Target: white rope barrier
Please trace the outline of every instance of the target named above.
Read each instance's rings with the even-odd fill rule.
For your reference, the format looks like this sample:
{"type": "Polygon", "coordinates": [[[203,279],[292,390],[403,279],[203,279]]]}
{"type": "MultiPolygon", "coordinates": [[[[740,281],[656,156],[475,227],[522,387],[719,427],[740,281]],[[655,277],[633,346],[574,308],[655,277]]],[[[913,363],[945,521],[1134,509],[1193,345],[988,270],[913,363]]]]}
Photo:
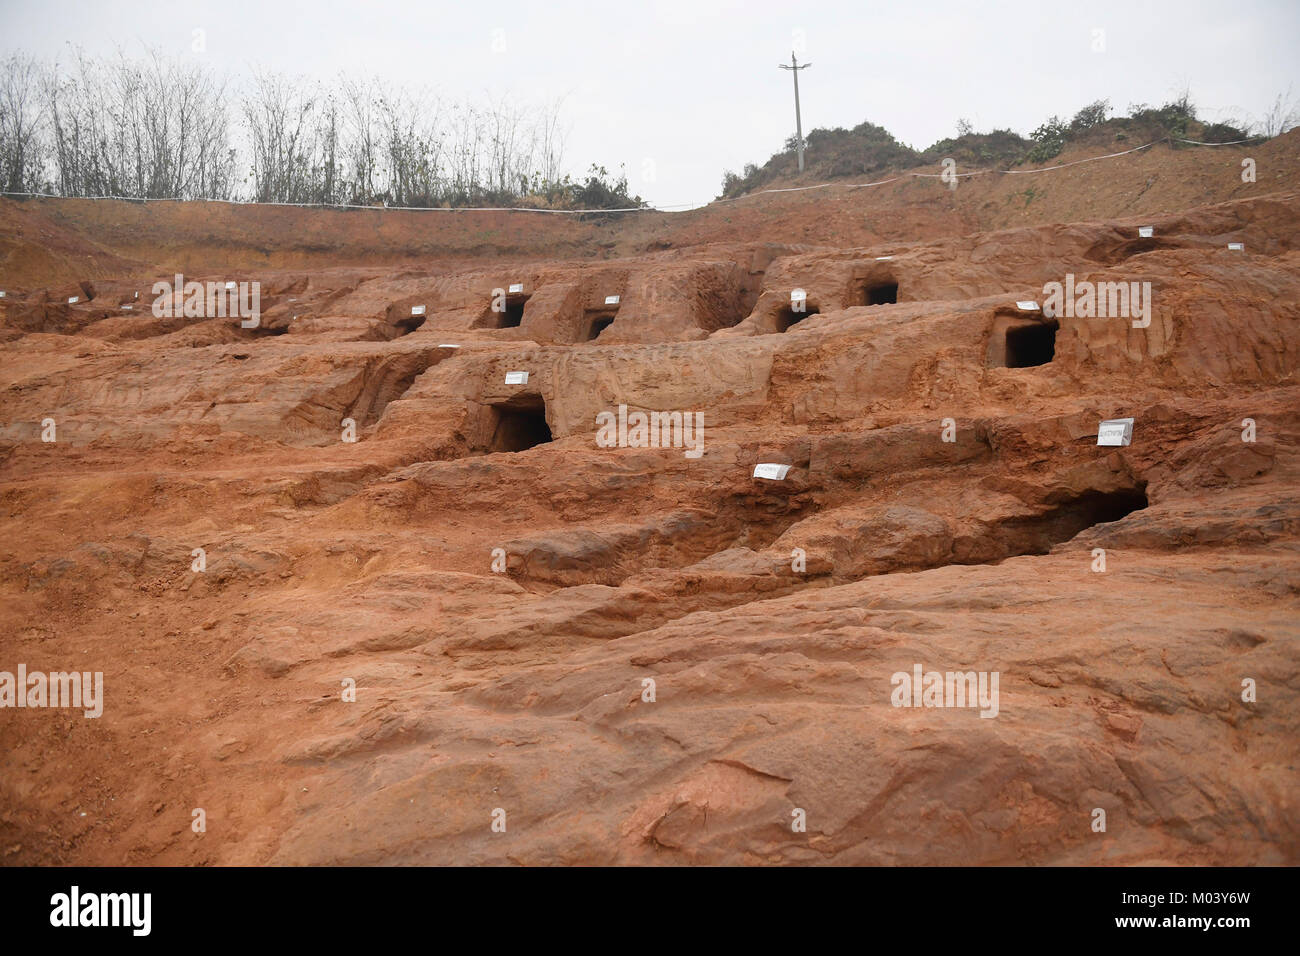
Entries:
{"type": "Polygon", "coordinates": [[[248,206],[334,209],[469,212],[504,211],[509,212],[530,212],[574,215],[588,213],[652,211],[654,207],[629,207],[605,209],[589,209],[571,210],[524,207],[430,207],[313,203],[295,203],[272,201],[235,200],[207,198],[185,199],[166,197],[90,196],[64,196],[59,194],[3,191],[0,195],[37,198],[78,199],[95,201],[108,200],[131,202],[201,202],[248,206]]]}
{"type": "Polygon", "coordinates": [[[1171,136],[1170,138],[1179,142],[1203,146],[1218,146],[1237,145],[1261,142],[1268,138],[1266,137],[1257,137],[1236,141],[1209,143],[1211,142],[1194,141],[1171,136]]]}
{"type": "Polygon", "coordinates": [[[805,186],[762,189],[740,196],[703,203],[686,203],[602,209],[551,209],[527,207],[428,207],[345,204],[268,202],[216,199],[185,200],[169,198],[107,196],[74,197],[48,193],[15,192],[3,191],[0,195],[33,198],[82,199],[95,201],[110,200],[133,202],[206,202],[250,206],[334,209],[460,212],[518,212],[572,215],[592,215],[637,212],[659,212],[682,211],[735,202],[767,194],[787,193],[831,188],[856,189],[875,187],[910,178],[964,178],[994,174],[1019,175],[1043,173],[1097,161],[1120,157],[1144,150],[1165,139],[1196,145],[1211,146],[1238,145],[1260,141],[1258,138],[1224,143],[1206,143],[1171,137],[1164,137],[1138,147],[1122,151],[1036,169],[992,169],[958,173],[904,173],[887,179],[864,183],[824,183],[805,186]]]}

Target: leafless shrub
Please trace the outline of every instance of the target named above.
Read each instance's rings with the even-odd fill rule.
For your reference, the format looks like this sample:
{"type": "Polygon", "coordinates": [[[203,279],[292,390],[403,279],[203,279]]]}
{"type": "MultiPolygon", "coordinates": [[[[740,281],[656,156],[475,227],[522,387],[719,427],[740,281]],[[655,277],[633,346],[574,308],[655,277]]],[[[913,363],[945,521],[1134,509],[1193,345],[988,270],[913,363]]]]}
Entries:
{"type": "Polygon", "coordinates": [[[73,65],[63,70],[56,65],[45,77],[44,100],[49,123],[54,171],[60,193],[78,196],[111,195],[146,198],[224,198],[231,194],[234,157],[228,145],[228,106],[225,88],[197,65],[165,59],[155,52],[143,61],[132,61],[119,54],[115,60],[92,59],[77,51],[73,65]]]}
{"type": "Polygon", "coordinates": [[[559,122],[559,102],[537,106],[505,98],[484,106],[443,102],[431,95],[391,88],[379,81],[344,77],[328,84],[255,71],[237,95],[194,62],[167,59],[155,52],[135,61],[123,55],[99,60],[75,50],[71,57],[48,68],[17,54],[0,64],[0,173],[6,191],[35,191],[39,185],[67,196],[119,196],[133,198],[226,199],[236,196],[258,202],[321,204],[461,206],[475,204],[572,206],[579,187],[562,174],[564,135],[559,122]],[[240,150],[231,147],[231,135],[238,132],[240,150]]]}
{"type": "Polygon", "coordinates": [[[1289,86],[1285,94],[1279,94],[1272,105],[1258,125],[1258,129],[1261,135],[1271,138],[1284,133],[1300,125],[1300,106],[1297,106],[1292,97],[1291,90],[1289,86]]]}
{"type": "Polygon", "coordinates": [[[319,129],[316,115],[319,92],[305,89],[282,75],[259,73],[254,76],[252,88],[243,100],[242,110],[252,155],[253,199],[258,202],[308,203],[323,201],[320,195],[324,164],[318,150],[319,129]]]}
{"type": "Polygon", "coordinates": [[[13,54],[0,65],[0,175],[1,189],[13,192],[36,192],[44,187],[45,144],[44,131],[45,118],[41,92],[41,69],[34,59],[20,54],[13,54]]]}

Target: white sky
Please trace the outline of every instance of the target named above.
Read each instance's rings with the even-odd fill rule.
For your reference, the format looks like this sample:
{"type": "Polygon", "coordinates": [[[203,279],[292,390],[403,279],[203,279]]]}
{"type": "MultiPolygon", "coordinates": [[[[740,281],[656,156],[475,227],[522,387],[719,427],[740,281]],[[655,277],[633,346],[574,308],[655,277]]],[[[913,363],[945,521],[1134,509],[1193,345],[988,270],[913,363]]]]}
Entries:
{"type": "Polygon", "coordinates": [[[1295,0],[1119,0],[1081,4],[1046,0],[866,2],[742,2],[738,0],[618,0],[584,3],[561,0],[482,0],[474,3],[385,0],[219,0],[0,0],[0,54],[20,50],[49,59],[77,44],[91,54],[137,53],[144,43],[181,57],[192,57],[192,30],[205,30],[206,61],[236,82],[256,66],[328,80],[345,70],[476,102],[509,95],[534,101],[565,96],[566,164],[575,175],[594,162],[613,170],[625,163],[631,190],[658,204],[703,202],[718,194],[723,171],[765,161],[795,129],[790,73],[778,69],[800,34],[811,69],[800,75],[804,127],[853,126],[868,118],[919,149],[953,133],[958,117],[968,118],[978,131],[1005,126],[1026,134],[1052,113],[1067,117],[1090,101],[1106,97],[1121,112],[1131,103],[1162,104],[1188,85],[1202,116],[1258,118],[1289,86],[1300,101],[1300,3],[1295,0]],[[496,30],[504,31],[505,53],[492,52],[496,30]],[[1097,29],[1105,31],[1105,52],[1092,51],[1097,29]]]}

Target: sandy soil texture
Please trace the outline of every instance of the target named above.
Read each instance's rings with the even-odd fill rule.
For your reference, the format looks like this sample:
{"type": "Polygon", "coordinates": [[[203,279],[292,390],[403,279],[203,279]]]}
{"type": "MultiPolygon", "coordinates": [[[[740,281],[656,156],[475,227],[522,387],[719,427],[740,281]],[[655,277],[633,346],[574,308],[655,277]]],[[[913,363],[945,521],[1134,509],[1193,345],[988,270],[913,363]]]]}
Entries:
{"type": "Polygon", "coordinates": [[[975,177],[952,193],[936,180],[764,196],[686,213],[589,220],[524,213],[344,211],[159,203],[0,200],[0,673],[102,672],[102,716],[67,707],[0,707],[0,864],[368,864],[1294,864],[1300,861],[1296,802],[1300,671],[1300,130],[1254,149],[1259,182],[1241,183],[1242,149],[1150,151],[1037,175],[975,177]],[[260,319],[153,314],[156,281],[259,283],[260,319]],[[1044,303],[1050,282],[1101,293],[1049,317],[1016,303],[1044,303]],[[1130,445],[1097,446],[1100,421],[1133,418],[1130,445]],[[752,477],[758,463],[789,465],[781,481],[752,477]]]}

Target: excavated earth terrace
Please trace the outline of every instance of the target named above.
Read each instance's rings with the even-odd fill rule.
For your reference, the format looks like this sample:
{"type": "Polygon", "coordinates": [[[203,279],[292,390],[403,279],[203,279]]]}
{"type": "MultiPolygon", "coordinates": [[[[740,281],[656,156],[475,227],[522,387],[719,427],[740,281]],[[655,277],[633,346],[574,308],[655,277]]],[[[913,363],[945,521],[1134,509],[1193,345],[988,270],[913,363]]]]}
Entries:
{"type": "MultiPolygon", "coordinates": [[[[155,282],[173,282],[165,228],[123,244],[79,238],[74,216],[39,204],[4,205],[27,245],[12,239],[0,312],[0,672],[103,672],[102,716],[69,707],[0,707],[0,862],[7,864],[735,864],[1294,864],[1300,860],[1296,765],[1300,564],[1300,192],[1261,194],[1167,211],[964,231],[958,225],[861,245],[786,240],[754,219],[753,239],[652,244],[618,255],[466,253],[454,262],[325,262],[232,269],[216,236],[211,269],[187,246],[185,281],[260,283],[259,321],[154,312],[155,282]],[[1066,280],[1101,297],[1044,316],[1045,286],[1066,280]],[[916,671],[973,675],[969,701],[933,685],[916,671]],[[1098,446],[1100,421],[1133,418],[1130,445],[1098,446]],[[79,279],[48,271],[56,241],[66,261],[95,259],[79,279]],[[1128,314],[1098,314],[1112,282],[1133,293],[1128,314]],[[789,465],[784,479],[754,478],[760,463],[789,465]]],[[[572,224],[535,215],[524,226],[585,242],[572,224]]],[[[318,231],[327,211],[276,211],[318,231]]],[[[828,197],[809,194],[798,215],[816,217],[828,197]]]]}

